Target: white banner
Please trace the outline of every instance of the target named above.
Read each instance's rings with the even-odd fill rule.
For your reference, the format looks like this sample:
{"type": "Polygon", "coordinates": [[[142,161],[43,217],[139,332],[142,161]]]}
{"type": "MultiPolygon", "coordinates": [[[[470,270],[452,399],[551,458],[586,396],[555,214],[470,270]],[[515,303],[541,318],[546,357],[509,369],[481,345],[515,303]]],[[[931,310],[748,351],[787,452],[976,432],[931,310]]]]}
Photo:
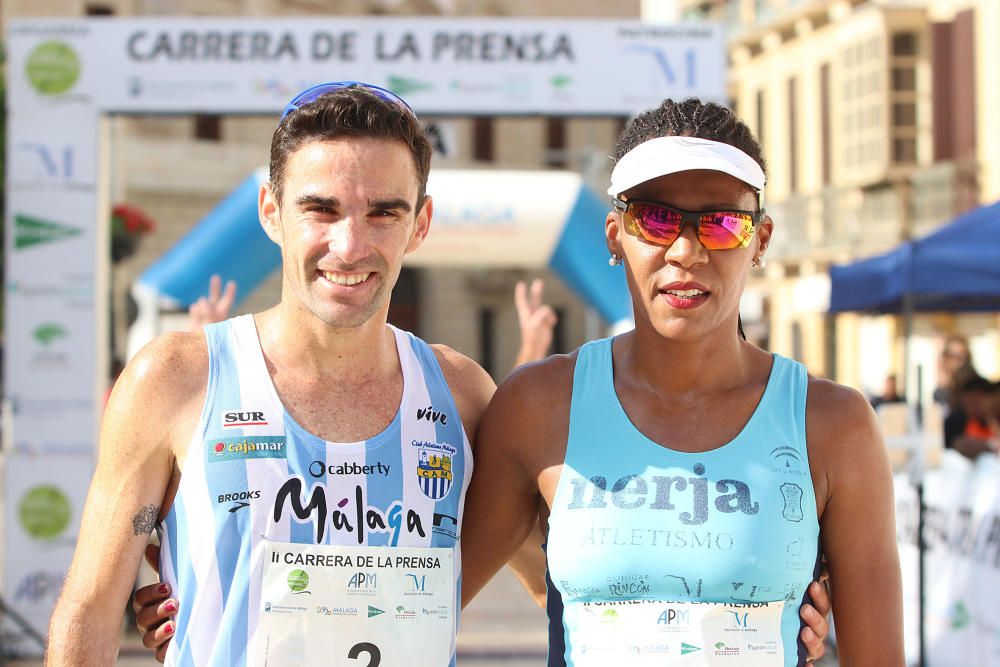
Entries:
{"type": "Polygon", "coordinates": [[[294,20],[174,18],[52,22],[10,21],[10,72],[27,72],[34,78],[10,77],[11,95],[44,107],[53,103],[50,93],[38,93],[40,85],[80,101],[92,100],[101,110],[233,113],[277,113],[295,92],[318,82],[350,79],[379,84],[404,96],[419,114],[490,114],[629,115],[658,104],[664,97],[726,100],[724,30],[717,24],[652,25],[634,21],[550,19],[544,20],[414,17],[325,17],[294,20]]]}
{"type": "MultiPolygon", "coordinates": [[[[80,517],[93,468],[93,459],[89,456],[31,456],[12,454],[5,457],[5,483],[7,499],[5,513],[7,552],[4,585],[4,600],[40,634],[46,635],[50,615],[73,553],[78,532],[80,517]]],[[[11,648],[19,652],[40,653],[40,648],[22,636],[18,628],[9,622],[3,630],[21,639],[11,648]]]]}
{"type": "Polygon", "coordinates": [[[894,484],[897,542],[902,577],[904,636],[906,663],[913,666],[919,662],[920,622],[920,582],[919,565],[920,559],[918,535],[919,525],[919,500],[916,488],[911,483],[908,475],[900,474],[894,476],[894,484]]]}
{"type": "Polygon", "coordinates": [[[1000,600],[995,593],[1000,587],[1000,497],[997,487],[1000,465],[995,456],[981,456],[974,465],[956,453],[947,451],[940,469],[927,473],[924,484],[924,500],[926,507],[924,535],[926,546],[925,577],[927,652],[925,664],[934,667],[959,667],[1000,664],[1000,600]]]}

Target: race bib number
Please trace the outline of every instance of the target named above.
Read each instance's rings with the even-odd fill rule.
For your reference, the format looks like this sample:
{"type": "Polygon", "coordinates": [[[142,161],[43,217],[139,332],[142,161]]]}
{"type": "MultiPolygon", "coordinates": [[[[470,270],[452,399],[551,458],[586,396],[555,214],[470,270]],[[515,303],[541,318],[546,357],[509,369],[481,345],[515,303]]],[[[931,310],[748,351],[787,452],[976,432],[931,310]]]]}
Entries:
{"type": "Polygon", "coordinates": [[[605,667],[610,664],[620,667],[661,667],[666,664],[693,667],[737,666],[742,667],[781,667],[784,663],[781,624],[782,602],[734,604],[643,601],[623,601],[607,603],[578,603],[571,606],[575,627],[571,647],[573,662],[578,667],[605,667]]]}
{"type": "Polygon", "coordinates": [[[254,651],[257,665],[289,667],[392,667],[410,664],[447,667],[451,658],[456,621],[453,549],[443,548],[347,547],[266,542],[262,594],[254,651]]]}

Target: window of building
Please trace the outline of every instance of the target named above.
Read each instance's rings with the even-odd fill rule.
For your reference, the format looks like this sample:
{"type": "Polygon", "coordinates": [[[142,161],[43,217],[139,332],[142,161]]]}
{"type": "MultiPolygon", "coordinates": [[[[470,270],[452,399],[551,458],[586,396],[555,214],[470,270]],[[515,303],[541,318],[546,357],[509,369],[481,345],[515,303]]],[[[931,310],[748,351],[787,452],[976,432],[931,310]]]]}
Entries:
{"type": "Polygon", "coordinates": [[[479,312],[479,338],[480,342],[479,357],[479,362],[489,375],[493,375],[494,369],[495,341],[495,312],[493,308],[487,307],[482,307],[479,312]]]}
{"type": "Polygon", "coordinates": [[[479,161],[490,162],[494,160],[494,119],[491,117],[478,117],[473,120],[473,159],[479,161]]]}
{"type": "Polygon", "coordinates": [[[916,56],[918,49],[918,41],[917,34],[913,32],[899,32],[892,35],[892,56],[916,56]]]}
{"type": "Polygon", "coordinates": [[[194,133],[195,139],[206,141],[222,141],[222,117],[218,115],[211,115],[201,114],[195,116],[194,133]]]}
{"type": "Polygon", "coordinates": [[[115,15],[115,11],[113,7],[105,4],[87,4],[85,7],[85,16],[111,16],[115,15]]]}
{"type": "Polygon", "coordinates": [[[916,104],[913,102],[897,102],[893,104],[893,124],[898,127],[903,126],[911,127],[916,125],[916,104]]]}
{"type": "Polygon", "coordinates": [[[914,91],[916,88],[916,72],[914,67],[910,66],[893,67],[892,72],[892,85],[893,91],[914,91]]]}
{"type": "Polygon", "coordinates": [[[822,162],[821,167],[821,176],[823,184],[829,184],[832,178],[831,129],[831,112],[830,108],[831,98],[830,63],[824,63],[820,68],[820,114],[822,162]]]}
{"type": "Polygon", "coordinates": [[[419,336],[419,269],[404,267],[401,271],[392,292],[387,318],[388,322],[399,328],[413,333],[419,336]]]}
{"type": "Polygon", "coordinates": [[[765,104],[764,89],[757,90],[755,103],[756,111],[756,122],[757,138],[760,145],[766,154],[765,131],[765,104]]]}
{"type": "MultiPolygon", "coordinates": [[[[884,42],[882,36],[874,36],[846,46],[842,53],[839,77],[844,95],[837,101],[839,122],[842,136],[841,149],[844,169],[853,169],[870,167],[881,157],[880,152],[872,147],[877,140],[885,141],[884,128],[880,133],[881,116],[880,109],[885,104],[883,79],[885,75],[884,42]]],[[[823,74],[821,70],[821,86],[828,85],[823,83],[823,74]]]]}
{"type": "Polygon", "coordinates": [[[917,146],[915,138],[896,138],[893,142],[893,158],[896,163],[907,164],[914,164],[917,160],[917,146]]]}
{"type": "Polygon", "coordinates": [[[804,347],[802,325],[797,321],[793,321],[791,325],[792,358],[801,362],[804,358],[804,347]]]}
{"type": "Polygon", "coordinates": [[[789,168],[789,190],[795,193],[798,189],[798,169],[797,156],[798,150],[797,131],[798,121],[797,104],[798,86],[796,77],[791,77],[787,83],[788,111],[788,132],[789,168]]]}
{"type": "Polygon", "coordinates": [[[564,308],[556,308],[554,310],[556,316],[556,323],[553,331],[553,335],[551,347],[549,351],[550,354],[564,354],[570,351],[567,344],[566,321],[567,314],[564,308]]]}
{"type": "Polygon", "coordinates": [[[568,165],[567,155],[566,126],[566,119],[561,117],[546,117],[546,144],[547,150],[545,163],[547,167],[555,169],[565,169],[568,165]]]}

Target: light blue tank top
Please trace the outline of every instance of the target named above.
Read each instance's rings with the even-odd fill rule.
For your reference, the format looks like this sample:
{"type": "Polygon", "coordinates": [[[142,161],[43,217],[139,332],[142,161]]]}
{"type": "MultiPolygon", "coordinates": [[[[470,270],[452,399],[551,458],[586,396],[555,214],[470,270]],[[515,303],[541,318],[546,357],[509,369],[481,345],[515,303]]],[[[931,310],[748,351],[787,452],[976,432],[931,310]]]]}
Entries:
{"type": "Polygon", "coordinates": [[[550,516],[547,545],[550,640],[549,667],[574,665],[575,624],[584,602],[639,600],[738,603],[785,601],[780,625],[786,665],[803,665],[806,653],[798,638],[800,628],[799,607],[806,598],[805,589],[818,573],[819,527],[805,439],[806,372],[803,365],[775,354],[765,393],[743,430],[729,443],[708,452],[688,453],[667,449],[648,439],[633,426],[614,391],[611,338],[585,344],[579,351],[574,375],[567,449],[550,516]]]}
{"type": "MultiPolygon", "coordinates": [[[[403,397],[396,416],[386,429],[369,440],[351,443],[329,443],[307,432],[284,410],[267,371],[253,318],[248,315],[206,327],[210,369],[206,398],[199,424],[191,440],[175,502],[159,528],[161,543],[161,577],[172,586],[180,605],[176,618],[176,633],[166,657],[166,665],[243,667],[254,662],[248,651],[256,628],[263,567],[263,541],[379,546],[448,547],[455,549],[456,611],[460,608],[460,555],[458,547],[465,496],[472,469],[471,449],[459,415],[433,350],[413,335],[393,328],[403,376],[403,397]]],[[[451,665],[455,665],[453,633],[451,665]]]]}

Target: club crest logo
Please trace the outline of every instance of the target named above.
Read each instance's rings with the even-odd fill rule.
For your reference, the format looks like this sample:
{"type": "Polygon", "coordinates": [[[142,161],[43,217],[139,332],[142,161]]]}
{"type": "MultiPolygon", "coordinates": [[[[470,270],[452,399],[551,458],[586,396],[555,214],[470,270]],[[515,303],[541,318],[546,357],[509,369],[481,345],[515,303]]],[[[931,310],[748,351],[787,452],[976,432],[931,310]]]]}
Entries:
{"type": "Polygon", "coordinates": [[[417,463],[416,472],[419,486],[424,494],[433,500],[440,500],[448,495],[453,483],[453,464],[456,448],[446,444],[434,442],[415,441],[411,443],[417,448],[417,463]]]}

